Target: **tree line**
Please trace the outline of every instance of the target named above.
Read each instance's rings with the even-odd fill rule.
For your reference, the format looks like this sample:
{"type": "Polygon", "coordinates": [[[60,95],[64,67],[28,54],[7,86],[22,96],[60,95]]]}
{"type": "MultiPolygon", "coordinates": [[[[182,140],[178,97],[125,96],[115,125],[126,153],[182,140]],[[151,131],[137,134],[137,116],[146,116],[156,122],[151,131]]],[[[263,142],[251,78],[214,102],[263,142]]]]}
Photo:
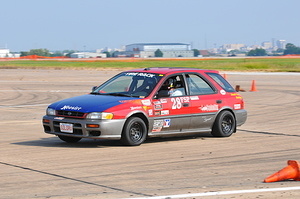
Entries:
{"type": "MultiPolygon", "coordinates": [[[[278,53],[282,53],[283,51],[283,55],[300,55],[300,47],[298,47],[291,43],[287,43],[285,49],[278,49],[274,54],[274,55],[278,55],[278,53]]],[[[265,49],[259,48],[255,48],[257,49],[251,50],[245,55],[250,56],[266,56],[268,55],[265,49]]]]}
{"type": "Polygon", "coordinates": [[[47,49],[40,48],[42,49],[32,49],[29,51],[21,51],[20,54],[21,57],[32,55],[42,56],[47,57],[58,57],[63,56],[70,57],[71,54],[77,51],[72,50],[68,50],[60,51],[51,52],[47,49]]]}
{"type": "MultiPolygon", "coordinates": [[[[21,53],[20,57],[31,55],[35,55],[47,57],[56,57],[63,56],[70,57],[71,54],[77,52],[73,50],[68,50],[51,52],[47,49],[32,49],[29,51],[23,51],[19,53],[21,53]]],[[[287,43],[285,49],[278,49],[277,51],[273,52],[273,55],[279,55],[283,53],[283,55],[292,55],[297,54],[295,55],[300,55],[300,47],[298,47],[291,43],[287,43]]],[[[268,54],[266,50],[261,48],[256,48],[246,53],[247,56],[267,56],[268,54]]],[[[155,52],[155,57],[163,57],[163,52],[159,49],[158,48],[155,52]]],[[[196,57],[200,55],[200,51],[197,49],[193,49],[194,53],[194,57],[196,57]]],[[[107,54],[107,57],[111,57],[115,55],[108,52],[103,52],[107,54]]],[[[234,56],[236,51],[232,51],[230,56],[234,56]]]]}

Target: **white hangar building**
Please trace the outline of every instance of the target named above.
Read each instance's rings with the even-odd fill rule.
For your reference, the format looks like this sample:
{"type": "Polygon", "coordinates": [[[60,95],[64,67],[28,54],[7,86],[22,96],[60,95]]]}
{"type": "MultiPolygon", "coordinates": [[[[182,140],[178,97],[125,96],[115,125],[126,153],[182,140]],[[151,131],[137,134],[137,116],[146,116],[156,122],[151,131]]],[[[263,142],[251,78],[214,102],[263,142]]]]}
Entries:
{"type": "Polygon", "coordinates": [[[130,54],[135,56],[138,57],[144,58],[149,57],[155,57],[155,51],[159,49],[163,54],[163,57],[193,57],[195,53],[191,50],[191,46],[190,44],[178,43],[138,43],[134,44],[126,45],[126,55],[130,54]]]}
{"type": "Polygon", "coordinates": [[[6,49],[1,49],[0,47],[0,58],[16,58],[20,57],[20,53],[11,53],[9,49],[5,48],[6,49]]]}

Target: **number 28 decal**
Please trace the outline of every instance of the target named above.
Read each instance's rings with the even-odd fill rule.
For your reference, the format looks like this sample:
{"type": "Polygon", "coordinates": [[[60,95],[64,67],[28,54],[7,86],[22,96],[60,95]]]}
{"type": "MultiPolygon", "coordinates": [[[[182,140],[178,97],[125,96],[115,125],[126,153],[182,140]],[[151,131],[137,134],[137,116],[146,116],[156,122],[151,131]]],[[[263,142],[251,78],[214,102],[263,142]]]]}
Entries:
{"type": "Polygon", "coordinates": [[[182,103],[189,103],[189,99],[190,101],[189,97],[177,97],[175,98],[171,98],[172,105],[172,109],[181,109],[182,107],[182,103]]]}

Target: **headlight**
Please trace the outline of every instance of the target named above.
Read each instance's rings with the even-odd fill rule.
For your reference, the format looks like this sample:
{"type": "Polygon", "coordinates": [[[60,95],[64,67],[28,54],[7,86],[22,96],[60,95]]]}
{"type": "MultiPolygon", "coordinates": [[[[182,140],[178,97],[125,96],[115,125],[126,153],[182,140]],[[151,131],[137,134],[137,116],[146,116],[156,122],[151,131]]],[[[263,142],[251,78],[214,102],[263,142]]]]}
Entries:
{"type": "Polygon", "coordinates": [[[56,115],[56,113],[55,109],[51,108],[47,108],[46,113],[48,115],[56,115]]]}
{"type": "Polygon", "coordinates": [[[88,119],[111,119],[113,118],[113,114],[112,113],[100,112],[91,112],[93,113],[89,113],[86,117],[88,119]]]}

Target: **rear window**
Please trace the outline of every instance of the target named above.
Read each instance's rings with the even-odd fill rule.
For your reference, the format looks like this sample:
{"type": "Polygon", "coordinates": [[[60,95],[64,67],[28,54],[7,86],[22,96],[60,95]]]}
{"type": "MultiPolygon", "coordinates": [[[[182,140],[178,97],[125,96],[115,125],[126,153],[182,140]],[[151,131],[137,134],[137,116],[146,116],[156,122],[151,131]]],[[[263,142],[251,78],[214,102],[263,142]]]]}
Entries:
{"type": "Polygon", "coordinates": [[[216,82],[227,92],[235,92],[235,90],[221,75],[217,73],[205,73],[208,75],[216,82]]]}
{"type": "Polygon", "coordinates": [[[204,80],[200,77],[194,74],[187,74],[186,77],[188,85],[189,91],[190,91],[190,95],[200,95],[211,94],[215,93],[214,89],[204,80]]]}

